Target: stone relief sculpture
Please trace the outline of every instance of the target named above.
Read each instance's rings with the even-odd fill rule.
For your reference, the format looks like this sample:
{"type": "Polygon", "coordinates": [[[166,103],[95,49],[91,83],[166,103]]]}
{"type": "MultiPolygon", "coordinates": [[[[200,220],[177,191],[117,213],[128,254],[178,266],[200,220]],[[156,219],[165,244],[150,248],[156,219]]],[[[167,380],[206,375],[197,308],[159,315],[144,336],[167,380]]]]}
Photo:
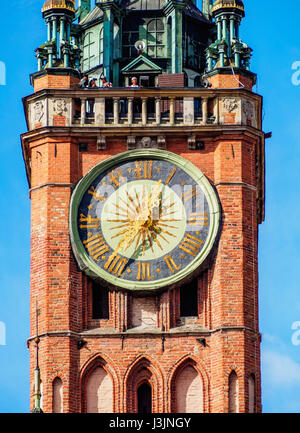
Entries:
{"type": "Polygon", "coordinates": [[[223,107],[226,112],[231,113],[235,111],[238,107],[238,102],[237,98],[223,98],[223,107]]]}
{"type": "Polygon", "coordinates": [[[65,114],[68,110],[67,109],[67,105],[65,100],[60,98],[59,99],[55,99],[53,102],[53,109],[55,114],[61,116],[65,114]]]}
{"type": "Polygon", "coordinates": [[[41,122],[41,121],[44,116],[44,103],[41,101],[36,101],[33,106],[33,123],[37,123],[41,122]]]}
{"type": "Polygon", "coordinates": [[[129,136],[127,139],[127,144],[128,150],[135,149],[149,149],[151,148],[162,149],[166,148],[166,140],[164,136],[152,137],[143,137],[129,136]]]}

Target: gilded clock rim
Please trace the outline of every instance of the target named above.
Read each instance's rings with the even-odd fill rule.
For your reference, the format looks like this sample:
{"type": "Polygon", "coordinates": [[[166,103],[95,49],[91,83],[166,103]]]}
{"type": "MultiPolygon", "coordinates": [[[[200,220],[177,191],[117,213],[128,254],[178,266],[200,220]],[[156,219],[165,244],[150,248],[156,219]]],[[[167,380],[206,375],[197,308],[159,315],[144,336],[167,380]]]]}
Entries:
{"type": "Polygon", "coordinates": [[[210,253],[215,243],[219,231],[221,215],[219,201],[215,190],[201,170],[191,162],[178,155],[168,151],[150,149],[144,150],[131,150],[111,157],[99,163],[90,170],[77,184],[72,194],[70,202],[69,227],[72,248],[76,259],[79,265],[81,270],[91,278],[104,280],[105,284],[131,291],[153,291],[166,288],[184,280],[198,269],[203,264],[210,253]],[[90,257],[83,245],[79,235],[78,226],[78,211],[83,197],[87,190],[96,178],[111,167],[139,158],[146,159],[162,160],[171,163],[180,168],[193,178],[202,188],[209,206],[211,221],[207,238],[204,247],[194,260],[182,270],[171,276],[155,281],[148,281],[138,282],[128,281],[110,274],[97,265],[90,257]]]}

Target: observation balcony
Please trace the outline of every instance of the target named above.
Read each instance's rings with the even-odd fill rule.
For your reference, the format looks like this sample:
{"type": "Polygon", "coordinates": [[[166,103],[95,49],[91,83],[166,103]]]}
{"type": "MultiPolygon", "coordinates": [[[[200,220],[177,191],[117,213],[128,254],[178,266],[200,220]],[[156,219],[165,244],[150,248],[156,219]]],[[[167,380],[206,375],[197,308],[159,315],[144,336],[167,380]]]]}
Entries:
{"type": "Polygon", "coordinates": [[[161,88],[142,89],[124,88],[96,88],[94,89],[50,89],[42,90],[24,99],[24,103],[27,119],[28,129],[32,130],[44,127],[86,127],[117,128],[128,127],[132,128],[149,127],[161,128],[170,127],[174,128],[187,127],[201,127],[221,125],[230,125],[249,126],[257,129],[261,129],[261,97],[256,94],[242,88],[232,89],[161,88]]]}

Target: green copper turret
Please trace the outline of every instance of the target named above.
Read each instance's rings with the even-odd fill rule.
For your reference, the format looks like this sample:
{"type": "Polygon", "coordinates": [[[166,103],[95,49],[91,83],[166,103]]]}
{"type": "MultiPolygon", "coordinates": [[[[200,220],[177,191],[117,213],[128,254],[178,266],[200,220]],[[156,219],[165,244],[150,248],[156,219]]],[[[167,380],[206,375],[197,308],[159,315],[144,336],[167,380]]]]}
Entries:
{"type": "Polygon", "coordinates": [[[47,25],[47,39],[44,45],[41,46],[36,49],[36,54],[38,61],[38,68],[40,72],[43,68],[63,67],[67,68],[72,67],[79,67],[80,63],[80,57],[79,50],[71,37],[71,27],[75,17],[75,0],[46,0],[42,9],[42,13],[47,25]]]}
{"type": "Polygon", "coordinates": [[[222,68],[229,66],[249,70],[250,68],[251,49],[239,39],[239,29],[242,18],[245,16],[245,8],[242,0],[216,0],[211,9],[212,16],[215,20],[217,28],[217,38],[214,43],[209,46],[207,50],[207,57],[208,71],[212,71],[215,67],[222,68]]]}

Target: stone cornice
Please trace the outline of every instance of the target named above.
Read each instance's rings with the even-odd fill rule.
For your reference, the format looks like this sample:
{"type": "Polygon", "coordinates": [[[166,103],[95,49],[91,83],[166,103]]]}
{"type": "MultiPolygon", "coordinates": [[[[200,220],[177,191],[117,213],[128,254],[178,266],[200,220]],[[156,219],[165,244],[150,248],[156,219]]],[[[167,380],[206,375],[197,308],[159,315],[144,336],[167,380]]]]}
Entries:
{"type": "Polygon", "coordinates": [[[85,140],[89,139],[91,140],[103,135],[112,138],[124,138],[129,135],[142,136],[149,136],[168,135],[173,138],[176,137],[187,137],[192,134],[196,134],[198,137],[222,140],[222,137],[226,138],[226,135],[236,135],[237,139],[242,136],[246,136],[252,139],[263,138],[264,133],[258,129],[249,126],[231,125],[219,125],[212,124],[204,126],[198,125],[175,125],[171,126],[167,125],[161,125],[154,128],[153,126],[136,126],[132,127],[128,126],[112,125],[108,125],[105,127],[92,126],[50,127],[44,127],[29,131],[21,135],[22,142],[25,144],[29,141],[37,140],[48,137],[70,137],[78,139],[84,137],[85,140]]]}
{"type": "MultiPolygon", "coordinates": [[[[261,334],[252,328],[244,326],[223,326],[213,329],[207,329],[205,328],[192,330],[187,330],[181,331],[180,328],[173,328],[168,332],[162,331],[158,328],[154,328],[153,330],[144,330],[146,331],[139,330],[135,331],[133,328],[125,332],[119,332],[113,328],[109,330],[102,328],[80,332],[75,332],[70,330],[62,331],[45,332],[39,335],[40,340],[41,339],[52,337],[57,338],[57,337],[66,338],[84,339],[99,338],[140,338],[159,337],[169,337],[169,338],[181,336],[186,337],[186,336],[197,337],[209,337],[217,333],[242,332],[252,334],[255,339],[261,339],[261,334]]],[[[31,336],[27,341],[28,345],[35,340],[36,336],[31,336]]]]}
{"type": "Polygon", "coordinates": [[[34,192],[43,188],[50,187],[54,187],[69,188],[73,188],[74,186],[74,184],[72,183],[64,183],[53,182],[49,183],[44,183],[32,188],[29,191],[29,195],[31,199],[31,195],[33,191],[34,192]]]}
{"type": "MultiPolygon", "coordinates": [[[[181,88],[172,87],[152,88],[140,88],[136,89],[130,88],[115,88],[106,89],[100,88],[84,90],[80,89],[44,89],[22,98],[24,103],[46,96],[73,98],[90,98],[113,97],[125,98],[130,97],[138,97],[169,98],[173,96],[174,98],[193,97],[205,98],[222,97],[247,96],[247,97],[257,101],[261,101],[262,96],[244,88],[220,89],[192,88],[187,87],[181,88]]],[[[57,68],[53,68],[47,70],[50,75],[57,68]]],[[[40,72],[35,74],[43,74],[44,70],[40,72]]]]}

